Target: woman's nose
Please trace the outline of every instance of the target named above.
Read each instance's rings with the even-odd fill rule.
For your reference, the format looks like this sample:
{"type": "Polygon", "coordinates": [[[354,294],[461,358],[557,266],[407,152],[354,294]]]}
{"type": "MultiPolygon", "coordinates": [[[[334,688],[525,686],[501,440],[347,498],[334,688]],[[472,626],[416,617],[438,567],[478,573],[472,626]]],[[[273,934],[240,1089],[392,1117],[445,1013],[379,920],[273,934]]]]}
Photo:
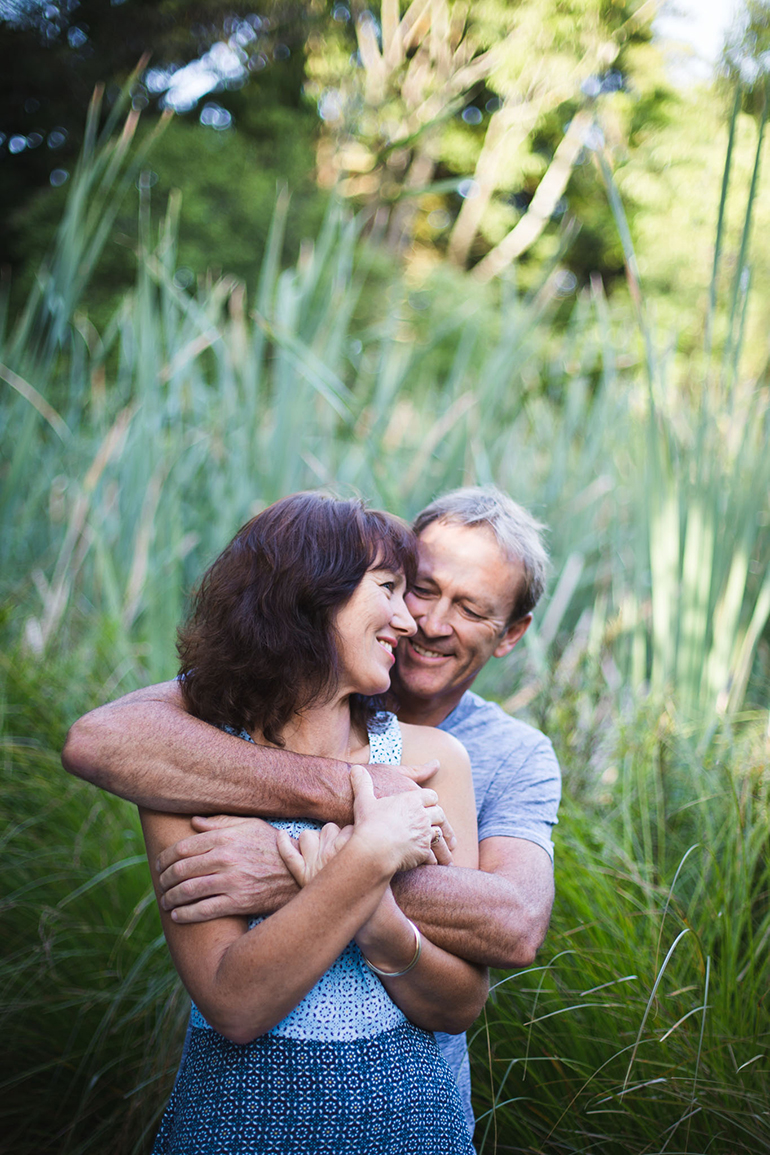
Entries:
{"type": "Polygon", "coordinates": [[[417,626],[415,621],[406,605],[402,596],[396,608],[391,623],[396,630],[405,636],[411,636],[416,632],[417,626]]]}

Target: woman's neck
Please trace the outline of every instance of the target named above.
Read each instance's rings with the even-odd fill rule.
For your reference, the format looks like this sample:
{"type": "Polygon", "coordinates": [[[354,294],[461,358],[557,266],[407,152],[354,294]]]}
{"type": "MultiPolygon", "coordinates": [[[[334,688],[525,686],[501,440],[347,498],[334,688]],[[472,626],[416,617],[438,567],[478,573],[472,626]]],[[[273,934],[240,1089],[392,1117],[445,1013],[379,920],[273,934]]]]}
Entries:
{"type": "Polygon", "coordinates": [[[309,708],[293,717],[282,730],[283,748],[296,753],[345,761],[352,761],[364,752],[368,743],[368,736],[359,732],[352,724],[348,696],[330,703],[309,708]]]}

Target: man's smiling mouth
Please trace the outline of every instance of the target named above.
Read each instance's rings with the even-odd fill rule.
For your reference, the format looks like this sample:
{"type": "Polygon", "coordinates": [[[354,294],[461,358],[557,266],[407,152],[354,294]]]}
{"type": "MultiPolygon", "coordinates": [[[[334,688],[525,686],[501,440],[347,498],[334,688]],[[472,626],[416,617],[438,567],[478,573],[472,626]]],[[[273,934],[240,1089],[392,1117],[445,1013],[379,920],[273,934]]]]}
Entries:
{"type": "Polygon", "coordinates": [[[441,658],[448,657],[449,655],[430,649],[413,640],[409,643],[418,655],[430,658],[441,658]]]}

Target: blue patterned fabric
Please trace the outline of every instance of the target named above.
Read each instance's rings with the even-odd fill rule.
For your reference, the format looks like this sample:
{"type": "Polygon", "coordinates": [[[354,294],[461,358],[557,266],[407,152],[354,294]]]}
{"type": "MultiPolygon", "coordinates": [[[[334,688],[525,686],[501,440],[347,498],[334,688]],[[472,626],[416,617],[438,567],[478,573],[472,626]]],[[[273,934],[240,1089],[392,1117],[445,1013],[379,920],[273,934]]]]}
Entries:
{"type": "MultiPolygon", "coordinates": [[[[318,983],[282,1022],[247,1045],[234,1044],[214,1030],[193,1005],[185,1051],[172,1096],[163,1117],[152,1155],[349,1155],[473,1155],[457,1086],[432,1034],[413,1025],[389,997],[378,978],[365,965],[356,943],[350,943],[318,983]]],[[[378,715],[370,729],[370,761],[398,764],[401,753],[401,731],[393,715],[378,715]]],[[[302,828],[318,828],[320,824],[304,820],[272,822],[296,837],[302,828]]]]}

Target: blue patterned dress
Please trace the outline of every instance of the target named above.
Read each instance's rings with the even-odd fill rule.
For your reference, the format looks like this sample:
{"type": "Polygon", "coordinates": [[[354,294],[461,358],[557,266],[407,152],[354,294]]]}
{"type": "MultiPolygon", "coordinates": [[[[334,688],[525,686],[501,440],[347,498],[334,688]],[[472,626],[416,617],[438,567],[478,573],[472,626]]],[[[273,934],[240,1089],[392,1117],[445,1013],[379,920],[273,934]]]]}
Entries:
{"type": "MultiPolygon", "coordinates": [[[[193,1005],[185,1049],[173,1093],[162,1119],[152,1155],[451,1155],[473,1155],[457,1087],[432,1033],[413,1025],[389,997],[380,981],[364,964],[360,949],[352,941],[297,1007],[273,1029],[245,1045],[234,1044],[212,1028],[193,1005]]],[[[401,756],[401,733],[394,715],[381,713],[369,726],[371,762],[399,764],[401,756]]],[[[305,820],[272,822],[295,838],[305,828],[319,829],[321,824],[305,820]]]]}

